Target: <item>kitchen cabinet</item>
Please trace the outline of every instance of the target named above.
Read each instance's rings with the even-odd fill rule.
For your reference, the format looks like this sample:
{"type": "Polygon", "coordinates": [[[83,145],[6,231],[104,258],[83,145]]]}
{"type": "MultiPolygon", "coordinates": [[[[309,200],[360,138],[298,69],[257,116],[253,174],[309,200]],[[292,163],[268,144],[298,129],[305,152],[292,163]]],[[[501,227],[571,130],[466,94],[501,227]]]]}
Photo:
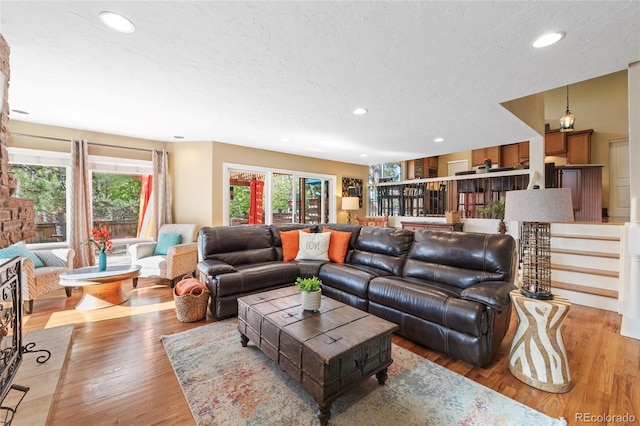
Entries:
{"type": "Polygon", "coordinates": [[[519,148],[519,162],[521,163],[528,162],[530,158],[529,151],[530,147],[528,146],[530,145],[529,141],[518,142],[519,148]]]}
{"type": "Polygon", "coordinates": [[[500,159],[501,157],[500,167],[516,167],[520,163],[519,146],[518,142],[517,143],[500,146],[500,159]]]}
{"type": "Polygon", "coordinates": [[[488,158],[491,159],[492,164],[496,164],[501,165],[501,153],[500,146],[493,146],[477,149],[472,150],[472,166],[477,166],[484,165],[484,160],[488,158]]]}
{"type": "Polygon", "coordinates": [[[566,134],[567,144],[567,164],[591,164],[591,135],[594,130],[584,130],[586,131],[571,132],[566,134]]]}
{"type": "Polygon", "coordinates": [[[566,154],[567,149],[566,136],[566,132],[562,132],[559,130],[553,130],[555,131],[546,132],[545,137],[545,155],[559,155],[566,154]]]}
{"type": "Polygon", "coordinates": [[[557,130],[546,132],[545,137],[545,155],[567,157],[567,164],[591,164],[591,158],[590,154],[591,136],[593,129],[588,130],[565,132],[561,132],[557,130]]]}
{"type": "Polygon", "coordinates": [[[434,178],[438,176],[438,156],[434,156],[432,157],[420,158],[407,161],[407,179],[434,178]]]}
{"type": "Polygon", "coordinates": [[[424,175],[423,160],[424,159],[420,158],[414,160],[414,178],[422,178],[424,175]]]}

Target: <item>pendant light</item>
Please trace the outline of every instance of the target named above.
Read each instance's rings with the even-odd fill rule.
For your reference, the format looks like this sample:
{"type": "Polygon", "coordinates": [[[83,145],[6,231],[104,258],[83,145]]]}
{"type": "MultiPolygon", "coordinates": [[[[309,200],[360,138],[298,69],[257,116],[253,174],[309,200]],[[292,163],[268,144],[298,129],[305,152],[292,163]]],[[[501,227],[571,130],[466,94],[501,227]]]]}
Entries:
{"type": "Polygon", "coordinates": [[[560,122],[560,131],[565,132],[574,130],[574,125],[575,119],[574,115],[570,112],[569,107],[569,87],[567,84],[566,88],[567,96],[567,105],[565,114],[561,117],[560,122]]]}

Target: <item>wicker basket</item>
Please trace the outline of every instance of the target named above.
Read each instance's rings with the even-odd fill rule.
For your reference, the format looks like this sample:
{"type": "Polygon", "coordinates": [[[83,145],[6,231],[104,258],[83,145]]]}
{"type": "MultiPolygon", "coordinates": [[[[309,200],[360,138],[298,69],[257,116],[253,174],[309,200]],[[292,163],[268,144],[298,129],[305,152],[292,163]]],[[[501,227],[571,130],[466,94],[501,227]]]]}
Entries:
{"type": "Polygon", "coordinates": [[[176,312],[178,320],[182,322],[194,322],[199,321],[205,318],[207,309],[208,301],[211,293],[205,288],[199,287],[191,290],[191,293],[180,296],[176,296],[174,288],[174,299],[176,307],[176,312]]]}

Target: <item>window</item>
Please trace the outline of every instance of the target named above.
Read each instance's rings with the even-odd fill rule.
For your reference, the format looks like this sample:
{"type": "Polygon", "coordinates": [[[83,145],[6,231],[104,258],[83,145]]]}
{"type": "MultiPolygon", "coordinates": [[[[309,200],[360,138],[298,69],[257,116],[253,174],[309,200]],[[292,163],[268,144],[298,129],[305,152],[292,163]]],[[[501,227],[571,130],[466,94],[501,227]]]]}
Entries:
{"type": "Polygon", "coordinates": [[[138,231],[142,182],[145,178],[145,175],[118,174],[114,173],[92,172],[92,200],[93,222],[105,224],[109,230],[112,239],[129,238],[134,238],[138,236],[138,231]]]}
{"type": "MultiPolygon", "coordinates": [[[[93,222],[100,222],[108,227],[112,240],[140,237],[144,218],[142,214],[147,201],[152,171],[152,161],[133,160],[95,156],[89,156],[89,167],[91,171],[93,222]]],[[[15,196],[34,200],[37,227],[36,236],[25,242],[30,243],[55,243],[67,241],[69,194],[67,190],[70,170],[70,154],[9,147],[10,171],[14,173],[18,184],[15,196]]]]}
{"type": "Polygon", "coordinates": [[[223,207],[225,220],[225,224],[235,225],[257,223],[306,223],[313,224],[335,222],[335,203],[329,201],[334,199],[335,176],[326,176],[310,173],[286,171],[287,170],[274,171],[252,166],[225,164],[224,169],[228,191],[227,201],[223,207]]]}
{"type": "Polygon", "coordinates": [[[371,184],[402,181],[402,168],[401,163],[382,163],[384,164],[371,165],[369,168],[369,177],[368,181],[369,185],[368,190],[369,195],[368,200],[369,198],[368,214],[373,215],[379,214],[379,209],[381,201],[379,198],[379,194],[375,187],[371,184]]]}
{"type": "Polygon", "coordinates": [[[10,171],[15,175],[18,185],[15,197],[35,200],[34,204],[36,215],[35,219],[37,227],[36,236],[26,241],[28,243],[36,243],[59,242],[67,240],[66,227],[67,167],[25,164],[10,165],[10,171]]]}
{"type": "Polygon", "coordinates": [[[369,184],[384,182],[391,182],[398,181],[402,180],[402,168],[401,163],[397,162],[398,163],[386,163],[374,165],[369,166],[369,184]]]}

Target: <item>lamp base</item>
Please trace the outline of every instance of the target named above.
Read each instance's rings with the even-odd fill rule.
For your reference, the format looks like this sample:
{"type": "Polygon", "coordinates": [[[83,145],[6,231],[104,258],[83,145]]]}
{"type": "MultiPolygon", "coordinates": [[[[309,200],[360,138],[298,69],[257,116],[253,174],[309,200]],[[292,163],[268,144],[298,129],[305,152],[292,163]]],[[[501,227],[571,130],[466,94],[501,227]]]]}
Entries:
{"type": "Polygon", "coordinates": [[[552,300],[554,297],[552,293],[548,292],[540,292],[536,293],[532,292],[529,291],[524,288],[521,288],[520,293],[529,298],[540,300],[552,300]]]}

